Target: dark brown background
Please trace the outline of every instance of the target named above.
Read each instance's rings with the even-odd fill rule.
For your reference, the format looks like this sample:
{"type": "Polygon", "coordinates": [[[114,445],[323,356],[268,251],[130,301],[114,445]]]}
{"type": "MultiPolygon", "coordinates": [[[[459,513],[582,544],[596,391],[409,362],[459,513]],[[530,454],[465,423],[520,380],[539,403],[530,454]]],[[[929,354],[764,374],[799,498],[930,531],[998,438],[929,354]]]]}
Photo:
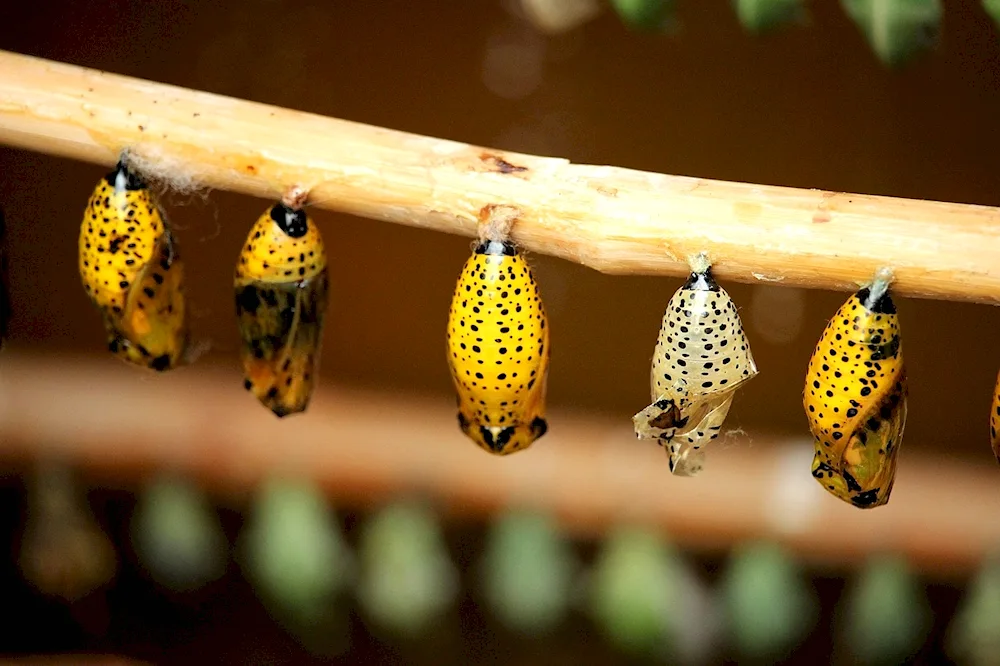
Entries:
{"type": "MultiPolygon", "coordinates": [[[[50,2],[3,3],[0,13],[0,47],[111,71],[408,131],[503,148],[669,173],[753,182],[1000,205],[1000,35],[974,0],[948,2],[941,45],[930,56],[897,73],[883,68],[836,2],[813,2],[808,24],[767,38],[744,35],[728,2],[681,2],[678,29],[670,36],[628,33],[610,11],[569,37],[541,38],[496,0],[337,2],[300,0],[249,0],[242,2],[50,2]],[[531,94],[515,101],[496,96],[483,84],[486,54],[503,43],[518,46],[513,71],[524,71],[540,58],[542,81],[531,94]]],[[[322,379],[405,391],[450,393],[442,337],[453,283],[469,249],[467,239],[317,211],[331,253],[333,312],[325,339],[322,379]]],[[[77,223],[90,190],[106,169],[0,148],[0,199],[8,212],[11,240],[11,286],[17,311],[11,334],[16,345],[30,350],[105,354],[97,316],[88,305],[76,275],[77,223]]],[[[596,409],[624,420],[646,403],[648,367],[660,315],[679,279],[609,277],[560,260],[532,257],[552,320],[550,403],[596,409]]],[[[1000,312],[987,306],[903,299],[899,304],[913,386],[906,448],[972,456],[988,464],[987,409],[1000,354],[995,344],[1000,312]]],[[[230,272],[245,233],[267,202],[215,191],[206,200],[176,195],[166,200],[188,261],[195,332],[214,346],[202,363],[222,364],[237,372],[230,272]]],[[[790,344],[772,345],[747,322],[761,374],[738,398],[729,425],[805,434],[800,402],[804,368],[818,334],[845,294],[808,291],[800,333],[790,344]]],[[[747,317],[753,288],[735,284],[726,286],[747,317]]]]}

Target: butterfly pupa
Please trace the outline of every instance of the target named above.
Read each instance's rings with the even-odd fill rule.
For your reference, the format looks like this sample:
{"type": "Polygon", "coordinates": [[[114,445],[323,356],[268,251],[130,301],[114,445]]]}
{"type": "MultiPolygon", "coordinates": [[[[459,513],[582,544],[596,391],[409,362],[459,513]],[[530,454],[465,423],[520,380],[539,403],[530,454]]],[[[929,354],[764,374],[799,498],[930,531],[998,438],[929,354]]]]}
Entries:
{"type": "Polygon", "coordinates": [[[1000,463],[1000,374],[998,374],[994,392],[993,403],[991,408],[990,425],[991,444],[998,463],[1000,463]]]}
{"type": "Polygon", "coordinates": [[[0,350],[4,347],[6,343],[11,312],[8,282],[8,255],[6,225],[4,211],[0,207],[0,350]]]}
{"type": "Polygon", "coordinates": [[[532,271],[512,242],[487,240],[479,243],[463,268],[452,299],[447,330],[448,363],[458,397],[458,420],[461,430],[480,447],[491,453],[504,455],[525,449],[546,433],[545,403],[549,355],[547,318],[532,271]]]}
{"type": "Polygon", "coordinates": [[[184,270],[177,244],[162,210],[144,181],[121,161],[114,170],[101,179],[91,196],[84,214],[79,239],[79,269],[85,291],[102,315],[110,351],[129,363],[159,371],[174,368],[183,361],[189,338],[185,313],[184,270]]]}
{"type": "Polygon", "coordinates": [[[871,508],[887,504],[892,488],[907,412],[907,386],[897,311],[888,291],[890,277],[881,274],[869,287],[862,288],[844,303],[827,325],[809,362],[803,402],[815,444],[812,474],[823,487],[838,498],[860,508],[871,508]]]}
{"type": "Polygon", "coordinates": [[[693,265],[693,271],[685,283],[670,299],[662,322],[653,357],[650,378],[652,404],[633,417],[634,431],[639,438],[657,440],[667,451],[671,473],[681,476],[692,476],[703,470],[705,446],[718,437],[737,389],[758,373],[736,306],[728,294],[713,278],[710,268],[702,263],[693,265]]]}
{"type": "Polygon", "coordinates": [[[236,311],[241,340],[241,353],[245,388],[278,417],[304,411],[308,405],[316,383],[328,292],[327,258],[320,231],[303,210],[277,203],[261,215],[250,231],[238,260],[234,280],[236,311]]]}

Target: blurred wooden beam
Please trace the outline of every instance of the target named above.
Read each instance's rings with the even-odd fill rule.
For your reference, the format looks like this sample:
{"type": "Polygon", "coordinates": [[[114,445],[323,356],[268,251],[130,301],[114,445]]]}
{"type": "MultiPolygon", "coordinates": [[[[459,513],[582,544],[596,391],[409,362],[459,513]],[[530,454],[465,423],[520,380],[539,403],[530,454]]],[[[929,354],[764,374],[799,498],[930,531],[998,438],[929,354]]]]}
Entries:
{"type": "Polygon", "coordinates": [[[816,565],[855,566],[864,555],[880,551],[898,551],[931,576],[966,573],[1000,542],[1000,477],[986,441],[980,466],[902,452],[896,485],[889,506],[862,512],[828,495],[810,476],[811,444],[806,437],[791,442],[760,434],[718,440],[703,474],[691,479],[671,477],[664,453],[653,444],[634,440],[628,415],[612,420],[561,410],[550,412],[550,432],[531,449],[503,459],[482,452],[458,432],[452,399],[350,390],[324,383],[308,413],[279,421],[243,391],[236,371],[184,368],[161,376],[135,371],[110,356],[102,362],[70,357],[19,355],[16,349],[0,357],[0,458],[10,465],[48,456],[68,457],[102,483],[133,485],[161,469],[189,473],[216,494],[243,496],[268,474],[304,475],[318,480],[340,506],[368,507],[408,494],[426,495],[452,516],[482,519],[510,505],[531,505],[553,512],[572,534],[594,538],[622,520],[652,524],[683,546],[720,552],[745,539],[776,538],[816,565]]]}
{"type": "Polygon", "coordinates": [[[848,291],[869,280],[880,265],[895,269],[897,294],[1000,304],[1000,273],[994,267],[1000,252],[1000,208],[726,182],[637,171],[615,167],[574,164],[564,159],[511,153],[295,111],[0,51],[0,143],[111,166],[127,146],[140,169],[174,184],[196,184],[274,199],[294,184],[310,191],[312,205],[350,214],[468,236],[475,235],[477,212],[488,204],[504,203],[520,208],[522,214],[513,237],[529,250],[557,256],[612,274],[682,275],[688,272],[688,256],[707,251],[721,279],[848,291]]]}

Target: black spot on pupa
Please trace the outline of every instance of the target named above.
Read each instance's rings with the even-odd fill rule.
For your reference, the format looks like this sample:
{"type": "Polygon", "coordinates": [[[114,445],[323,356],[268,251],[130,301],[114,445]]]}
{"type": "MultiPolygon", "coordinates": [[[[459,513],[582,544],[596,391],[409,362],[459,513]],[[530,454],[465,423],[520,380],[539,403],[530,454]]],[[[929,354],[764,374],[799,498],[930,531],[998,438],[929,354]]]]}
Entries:
{"type": "Polygon", "coordinates": [[[853,497],[851,501],[854,505],[860,508],[866,508],[874,504],[878,499],[878,493],[880,489],[876,488],[859,494],[853,497]]]}
{"type": "Polygon", "coordinates": [[[271,218],[285,234],[292,238],[300,238],[305,236],[308,230],[308,219],[304,211],[289,207],[280,202],[271,207],[270,214],[271,218]]]}
{"type": "Polygon", "coordinates": [[[252,286],[244,286],[237,294],[236,298],[237,312],[239,314],[247,313],[254,316],[261,304],[261,299],[256,287],[252,286]]]}
{"type": "Polygon", "coordinates": [[[531,424],[532,431],[536,439],[545,435],[548,428],[546,420],[540,417],[535,417],[531,424]]]}
{"type": "Polygon", "coordinates": [[[475,254],[488,255],[514,256],[517,254],[516,247],[512,242],[507,241],[501,242],[488,240],[481,243],[475,249],[475,254]]]}
{"type": "Polygon", "coordinates": [[[845,480],[847,484],[848,490],[854,492],[862,490],[861,486],[857,482],[855,478],[848,472],[844,471],[842,475],[845,480]]]}

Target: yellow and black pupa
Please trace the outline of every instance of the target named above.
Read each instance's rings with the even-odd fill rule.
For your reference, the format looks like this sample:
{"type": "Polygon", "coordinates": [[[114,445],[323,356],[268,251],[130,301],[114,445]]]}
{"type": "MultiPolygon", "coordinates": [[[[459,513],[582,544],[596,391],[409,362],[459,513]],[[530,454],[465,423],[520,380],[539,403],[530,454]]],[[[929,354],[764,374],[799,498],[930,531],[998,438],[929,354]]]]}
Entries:
{"type": "Polygon", "coordinates": [[[174,368],[182,362],[189,338],[185,315],[184,270],[177,245],[162,211],[154,196],[140,177],[121,162],[97,184],[84,213],[79,240],[79,270],[86,293],[102,314],[110,350],[129,363],[159,371],[174,368]]]}
{"type": "Polygon", "coordinates": [[[892,489],[907,412],[907,384],[896,308],[888,292],[889,277],[878,277],[871,286],[859,290],[841,307],[827,325],[809,363],[803,401],[815,445],[812,473],[818,482],[833,495],[859,508],[873,508],[887,503],[892,489]]]}
{"type": "Polygon", "coordinates": [[[448,363],[458,396],[458,420],[461,430],[482,449],[496,455],[505,455],[525,449],[546,433],[545,403],[549,362],[549,332],[546,315],[532,270],[511,241],[483,240],[476,247],[463,268],[453,295],[447,330],[448,363]]]}
{"type": "Polygon", "coordinates": [[[3,209],[0,207],[0,350],[6,343],[11,312],[8,279],[8,254],[6,222],[3,209]]]}
{"type": "Polygon", "coordinates": [[[736,391],[742,384],[756,375],[757,371],[737,308],[727,292],[715,281],[706,262],[699,259],[693,266],[689,279],[671,298],[663,318],[652,362],[650,379],[652,403],[632,418],[637,438],[657,440],[668,451],[670,472],[680,476],[693,476],[703,469],[705,446],[719,436],[736,391]]]}
{"type": "Polygon", "coordinates": [[[998,462],[1000,462],[1000,375],[999,373],[996,382],[990,416],[990,431],[992,448],[996,457],[998,462]]]}
{"type": "Polygon", "coordinates": [[[316,226],[303,210],[277,202],[257,220],[250,232],[239,258],[234,281],[237,318],[242,342],[241,351],[245,388],[253,393],[259,401],[279,417],[304,411],[307,407],[316,384],[328,290],[327,262],[322,238],[316,226]]]}

